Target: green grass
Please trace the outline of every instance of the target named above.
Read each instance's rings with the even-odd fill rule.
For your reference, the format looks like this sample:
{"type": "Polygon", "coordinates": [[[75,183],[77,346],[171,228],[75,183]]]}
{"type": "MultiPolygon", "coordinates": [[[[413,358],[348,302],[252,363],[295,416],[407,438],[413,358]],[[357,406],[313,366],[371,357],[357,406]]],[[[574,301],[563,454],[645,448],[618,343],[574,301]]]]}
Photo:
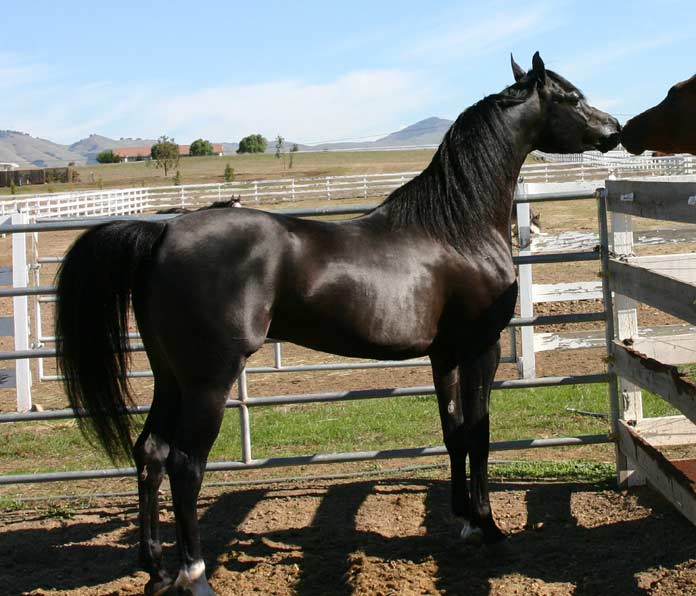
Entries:
{"type": "MultiPolygon", "coordinates": [[[[332,452],[387,449],[441,445],[441,433],[435,397],[420,396],[322,404],[253,408],[251,415],[253,457],[260,458],[332,452]]],[[[566,412],[567,407],[596,412],[608,412],[608,405],[605,385],[588,385],[499,391],[493,393],[491,408],[492,441],[602,433],[608,430],[608,421],[566,412]]],[[[91,469],[112,466],[102,452],[90,446],[80,433],[74,421],[37,423],[19,423],[3,429],[4,440],[0,442],[0,467],[4,474],[28,473],[74,469],[91,469]]],[[[227,410],[220,434],[211,454],[210,460],[239,459],[241,453],[239,419],[237,410],[227,410]]],[[[657,398],[644,393],[645,416],[673,415],[676,411],[657,398]]],[[[569,460],[573,459],[572,450],[564,452],[569,460]]]]}

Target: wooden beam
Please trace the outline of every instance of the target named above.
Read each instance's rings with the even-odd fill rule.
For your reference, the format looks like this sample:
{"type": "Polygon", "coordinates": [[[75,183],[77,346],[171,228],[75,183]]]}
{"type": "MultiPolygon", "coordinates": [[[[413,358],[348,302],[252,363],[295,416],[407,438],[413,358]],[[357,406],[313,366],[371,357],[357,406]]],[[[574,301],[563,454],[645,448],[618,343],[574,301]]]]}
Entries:
{"type": "Polygon", "coordinates": [[[613,361],[611,365],[613,370],[617,375],[626,379],[639,386],[660,396],[689,418],[692,422],[696,423],[696,384],[687,377],[681,374],[676,367],[662,363],[646,356],[624,345],[618,341],[614,341],[613,348],[613,361]]]}
{"type": "Polygon", "coordinates": [[[657,490],[689,520],[696,525],[696,487],[692,480],[646,441],[622,419],[618,421],[619,447],[626,457],[637,465],[638,470],[645,476],[650,484],[657,490]]]}
{"type": "Polygon", "coordinates": [[[651,418],[645,418],[636,423],[635,429],[641,437],[654,447],[668,447],[683,445],[691,445],[696,444],[696,425],[683,415],[671,416],[651,418]]]}
{"type": "Polygon", "coordinates": [[[684,223],[696,223],[696,198],[696,182],[639,181],[635,180],[626,179],[622,180],[606,180],[608,211],[661,220],[676,221],[684,223]]]}
{"type": "Polygon", "coordinates": [[[638,301],[652,306],[690,323],[696,324],[696,286],[649,270],[640,266],[611,259],[609,263],[609,279],[612,291],[628,296],[638,301]]]}

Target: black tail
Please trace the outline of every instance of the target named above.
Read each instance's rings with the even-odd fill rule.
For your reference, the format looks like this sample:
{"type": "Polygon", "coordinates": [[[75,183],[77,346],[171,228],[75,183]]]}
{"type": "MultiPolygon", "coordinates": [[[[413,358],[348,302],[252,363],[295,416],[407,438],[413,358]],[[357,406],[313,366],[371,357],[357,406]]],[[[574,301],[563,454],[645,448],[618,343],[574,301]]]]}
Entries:
{"type": "Polygon", "coordinates": [[[122,221],[102,225],[83,234],[68,251],[57,275],[57,295],[56,326],[58,365],[65,378],[64,384],[71,407],[77,411],[83,410],[89,417],[79,417],[81,429],[89,438],[91,430],[114,462],[132,457],[131,420],[125,409],[132,401],[126,375],[128,367],[128,316],[131,293],[143,265],[149,261],[166,227],[166,223],[137,221],[127,222],[122,221]]]}

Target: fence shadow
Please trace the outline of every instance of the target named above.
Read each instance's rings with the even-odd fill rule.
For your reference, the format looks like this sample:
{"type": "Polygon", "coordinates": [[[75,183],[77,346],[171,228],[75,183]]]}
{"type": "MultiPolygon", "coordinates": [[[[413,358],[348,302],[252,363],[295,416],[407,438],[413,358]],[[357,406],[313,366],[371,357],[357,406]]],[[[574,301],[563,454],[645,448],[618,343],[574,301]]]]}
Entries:
{"type": "MultiPolygon", "coordinates": [[[[234,576],[257,565],[296,567],[292,588],[300,596],[328,595],[347,596],[358,592],[356,581],[389,582],[397,587],[420,573],[443,595],[493,596],[514,577],[521,594],[534,582],[572,584],[576,596],[592,596],[612,593],[626,596],[643,594],[635,575],[654,567],[670,568],[696,557],[696,533],[691,525],[658,496],[647,489],[640,489],[623,518],[603,514],[603,503],[625,498],[614,492],[603,493],[596,485],[565,483],[524,484],[518,483],[492,484],[492,491],[522,494],[528,526],[543,524],[543,529],[517,529],[502,548],[462,546],[449,511],[449,481],[408,479],[364,481],[293,490],[290,497],[280,491],[260,489],[239,490],[203,500],[201,527],[209,576],[224,595],[225,573],[234,576]],[[259,504],[263,513],[270,499],[276,511],[292,505],[289,501],[297,497],[309,497],[317,502],[309,523],[286,524],[283,515],[277,523],[256,514],[256,528],[262,528],[267,520],[269,529],[249,530],[245,521],[259,504]],[[403,517],[421,517],[408,509],[416,504],[423,509],[420,532],[397,533],[398,523],[391,527],[392,509],[383,512],[372,502],[368,519],[364,519],[364,505],[371,496],[386,491],[403,506],[403,517]],[[373,568],[366,580],[362,563],[373,568]],[[388,528],[390,536],[373,528],[388,528]]],[[[124,514],[94,515],[47,526],[39,520],[28,520],[17,528],[0,532],[0,582],[4,593],[16,594],[49,588],[66,591],[126,579],[135,586],[146,581],[144,574],[133,577],[137,562],[136,510],[130,506],[124,514]]],[[[169,569],[175,568],[175,549],[167,547],[165,558],[169,569]]],[[[164,539],[173,542],[173,528],[171,522],[164,526],[164,539]]],[[[494,507],[499,517],[506,513],[499,501],[494,507]]]]}

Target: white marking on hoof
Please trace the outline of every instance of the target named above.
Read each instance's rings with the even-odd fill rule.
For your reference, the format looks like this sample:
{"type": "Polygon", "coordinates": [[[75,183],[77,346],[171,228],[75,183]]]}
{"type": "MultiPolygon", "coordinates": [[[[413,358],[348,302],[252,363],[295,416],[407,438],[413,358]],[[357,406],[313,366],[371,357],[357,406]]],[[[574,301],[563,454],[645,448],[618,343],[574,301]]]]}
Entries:
{"type": "Polygon", "coordinates": [[[190,568],[182,567],[174,583],[175,588],[187,588],[197,581],[200,577],[205,575],[205,564],[201,559],[193,563],[190,568]]]}
{"type": "Polygon", "coordinates": [[[462,529],[460,533],[460,538],[466,542],[477,542],[481,540],[483,534],[481,529],[477,527],[472,527],[468,520],[463,520],[463,525],[462,529]]]}

